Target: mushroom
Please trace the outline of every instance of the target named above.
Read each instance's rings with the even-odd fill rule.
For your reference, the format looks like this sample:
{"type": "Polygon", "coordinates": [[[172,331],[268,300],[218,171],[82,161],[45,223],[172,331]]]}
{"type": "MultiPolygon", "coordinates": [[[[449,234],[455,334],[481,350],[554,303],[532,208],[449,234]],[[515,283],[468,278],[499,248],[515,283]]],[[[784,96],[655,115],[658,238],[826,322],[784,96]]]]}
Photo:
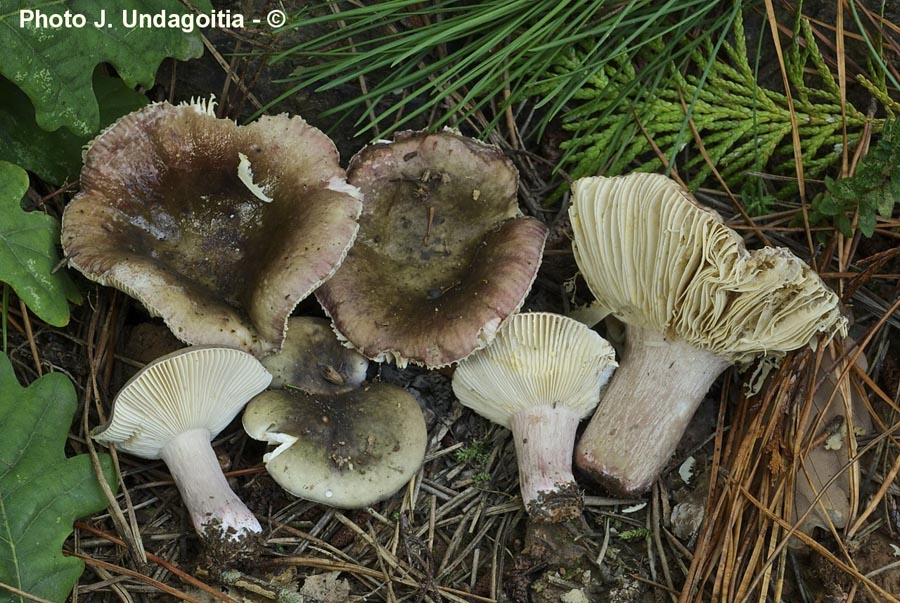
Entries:
{"type": "Polygon", "coordinates": [[[558,522],[577,517],[582,511],[583,499],[572,473],[572,456],[578,423],[596,407],[600,399],[600,393],[616,366],[613,348],[595,332],[576,320],[556,314],[538,312],[516,315],[505,324],[492,344],[460,362],[452,379],[453,390],[460,402],[491,421],[512,430],[518,461],[520,488],[524,504],[532,519],[543,522],[558,522]]]}
{"type": "Polygon", "coordinates": [[[786,249],[765,247],[748,253],[740,236],[724,224],[716,212],[703,208],[671,179],[657,174],[635,173],[627,176],[582,178],[574,183],[570,215],[573,227],[575,259],[597,302],[627,325],[626,350],[607,393],[576,448],[576,464],[614,493],[630,496],[644,492],[651,485],[672,454],[691,416],[716,377],[732,364],[747,364],[761,353],[776,356],[807,345],[819,332],[830,336],[845,329],[846,321],[838,310],[838,298],[808,266],[786,249]]]}
{"type": "Polygon", "coordinates": [[[162,459],[168,467],[198,534],[210,540],[221,539],[239,541],[251,534],[262,532],[258,520],[229,486],[210,443],[213,438],[232,421],[249,400],[268,386],[271,376],[253,356],[239,350],[215,347],[191,347],[162,357],[149,364],[124,385],[115,398],[109,422],[92,433],[93,439],[106,444],[115,444],[117,449],[145,459],[162,459]]]}
{"type": "Polygon", "coordinates": [[[345,392],[358,388],[365,380],[369,361],[358,353],[341,345],[326,319],[310,317],[292,317],[288,323],[288,333],[281,351],[263,358],[262,362],[272,375],[271,388],[292,387],[309,394],[331,395],[345,392]]]}
{"type": "Polygon", "coordinates": [[[377,384],[331,396],[317,396],[294,390],[270,390],[259,395],[250,402],[243,416],[244,429],[252,437],[278,446],[263,457],[268,472],[280,486],[295,496],[339,508],[360,508],[368,506],[393,494],[409,481],[423,463],[426,446],[426,429],[423,415],[415,398],[400,387],[385,384],[377,384]]]}
{"type": "Polygon", "coordinates": [[[244,127],[214,116],[213,101],[178,105],[155,103],[122,118],[92,141],[85,152],[80,192],[67,207],[62,218],[62,244],[69,263],[93,281],[122,290],[141,302],[153,315],[160,316],[177,337],[187,343],[236,347],[260,356],[281,348],[287,320],[294,307],[334,273],[355,238],[361,206],[359,190],[347,184],[331,139],[298,117],[268,116],[244,127]]]}
{"type": "Polygon", "coordinates": [[[548,228],[538,220],[522,216],[517,204],[517,170],[499,149],[446,130],[438,133],[407,132],[396,135],[394,141],[368,145],[349,162],[348,181],[363,191],[363,208],[358,239],[335,276],[315,293],[332,322],[337,333],[362,354],[376,361],[394,360],[401,367],[409,361],[432,368],[449,365],[491,342],[501,324],[519,309],[537,273],[548,228]]]}

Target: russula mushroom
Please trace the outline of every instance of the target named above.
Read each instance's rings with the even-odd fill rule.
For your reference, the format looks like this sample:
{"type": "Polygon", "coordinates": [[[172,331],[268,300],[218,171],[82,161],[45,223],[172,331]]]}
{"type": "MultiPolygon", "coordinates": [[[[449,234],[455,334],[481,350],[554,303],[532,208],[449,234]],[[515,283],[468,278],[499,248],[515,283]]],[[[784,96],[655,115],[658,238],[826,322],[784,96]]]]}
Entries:
{"type": "Polygon", "coordinates": [[[493,343],[460,362],[452,379],[453,390],[460,402],[486,418],[511,430],[516,448],[522,498],[529,515],[536,521],[557,522],[579,516],[584,501],[572,474],[572,456],[578,423],[596,407],[600,399],[600,393],[616,366],[613,348],[595,332],[576,320],[555,314],[539,312],[516,315],[503,326],[493,343]]]}
{"type": "Polygon", "coordinates": [[[340,508],[362,508],[392,495],[411,479],[424,460],[427,436],[424,418],[415,398],[400,387],[386,384],[375,384],[332,396],[314,396],[293,389],[267,391],[252,399],[243,416],[244,429],[252,437],[278,446],[263,457],[268,472],[281,487],[295,496],[340,508]]]}
{"type": "Polygon", "coordinates": [[[232,346],[261,356],[281,347],[287,319],[294,307],[334,273],[355,238],[361,206],[359,190],[347,184],[332,140],[297,116],[263,117],[245,127],[214,116],[212,101],[173,106],[165,102],[153,104],[120,119],[96,138],[86,149],[79,193],[65,209],[62,220],[62,244],[69,263],[93,281],[122,290],[141,302],[154,315],[160,315],[175,335],[185,343],[232,346]]]}
{"type": "Polygon", "coordinates": [[[309,394],[332,395],[356,389],[365,381],[369,361],[357,352],[341,345],[326,319],[310,317],[292,317],[288,323],[288,332],[283,347],[280,351],[265,357],[261,361],[273,376],[271,388],[288,387],[298,389],[309,394]]]}
{"type": "Polygon", "coordinates": [[[271,377],[259,361],[247,353],[235,349],[212,347],[191,347],[162,357],[149,364],[125,384],[114,399],[111,417],[106,425],[94,430],[93,439],[106,444],[115,444],[117,449],[147,459],[162,459],[168,467],[198,533],[205,538],[238,541],[251,534],[262,532],[258,520],[229,486],[211,445],[211,440],[230,423],[250,399],[268,386],[271,377]]]}
{"type": "Polygon", "coordinates": [[[838,298],[808,266],[786,249],[766,247],[748,253],[740,236],[725,225],[716,212],[703,208],[673,180],[657,174],[635,173],[627,176],[582,178],[574,183],[570,215],[573,227],[575,259],[596,301],[627,325],[626,350],[607,393],[576,448],[576,464],[614,493],[630,496],[646,491],[666,464],[700,401],[718,375],[733,363],[744,364],[761,354],[777,355],[805,346],[820,332],[830,336],[846,327],[838,308],[838,298]]]}
{"type": "Polygon", "coordinates": [[[517,170],[499,149],[446,130],[438,133],[407,132],[396,135],[393,142],[381,142],[367,146],[350,161],[347,180],[363,192],[363,208],[358,239],[335,276],[315,293],[339,335],[368,358],[378,361],[395,360],[401,367],[409,361],[432,368],[451,364],[489,343],[502,323],[518,310],[530,288],[540,264],[547,228],[537,219],[522,216],[517,203],[517,170]]]}

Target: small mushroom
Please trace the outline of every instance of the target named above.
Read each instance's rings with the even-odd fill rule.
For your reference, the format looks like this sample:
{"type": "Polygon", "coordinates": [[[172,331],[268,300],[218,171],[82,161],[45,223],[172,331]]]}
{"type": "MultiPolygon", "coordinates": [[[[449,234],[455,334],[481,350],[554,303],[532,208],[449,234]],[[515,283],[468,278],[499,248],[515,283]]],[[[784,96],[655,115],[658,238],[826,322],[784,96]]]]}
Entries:
{"type": "Polygon", "coordinates": [[[846,321],[839,312],[837,296],[825,286],[816,273],[787,249],[767,247],[748,253],[740,236],[726,226],[716,212],[703,208],[671,179],[657,174],[636,173],[628,176],[583,178],[574,183],[570,214],[574,235],[573,249],[580,271],[600,305],[627,324],[626,350],[605,397],[579,442],[576,452],[577,465],[614,493],[630,496],[646,491],[664,467],[703,396],[720,373],[734,363],[745,364],[761,354],[778,355],[805,346],[820,332],[828,336],[845,329],[846,321]]]}
{"type": "Polygon", "coordinates": [[[497,147],[490,146],[449,131],[435,133],[407,132],[396,135],[394,142],[381,142],[367,146],[350,161],[347,180],[363,192],[363,207],[358,238],[336,275],[315,293],[338,334],[364,355],[376,361],[395,360],[401,367],[409,361],[432,368],[451,364],[491,342],[501,324],[518,310],[536,277],[547,232],[546,226],[536,219],[522,216],[517,203],[517,170],[497,147]]]}
{"type": "Polygon", "coordinates": [[[212,101],[175,106],[158,102],[122,118],[92,141],[85,152],[80,192],[66,208],[62,220],[62,244],[69,263],[93,281],[122,290],[141,302],[154,316],[161,316],[176,337],[187,343],[236,347],[260,356],[281,348],[287,320],[295,306],[335,272],[355,238],[361,206],[359,191],[346,183],[332,140],[297,116],[266,116],[244,127],[214,116],[212,101]]]}
{"type": "Polygon", "coordinates": [[[271,388],[288,387],[298,389],[309,394],[333,395],[356,389],[364,382],[369,361],[357,352],[341,345],[332,329],[328,320],[314,317],[293,317],[288,322],[288,333],[281,351],[263,358],[262,363],[273,376],[271,388]]]}
{"type": "Polygon", "coordinates": [[[512,430],[517,453],[520,487],[524,504],[533,520],[545,522],[557,522],[577,517],[582,511],[583,499],[572,473],[572,456],[578,423],[596,407],[600,399],[600,393],[616,366],[613,348],[595,332],[576,320],[552,313],[529,313],[516,315],[506,323],[492,344],[461,361],[454,374],[452,382],[453,389],[460,402],[486,418],[512,430]]]}
{"type": "Polygon", "coordinates": [[[278,446],[263,457],[268,472],[281,487],[298,497],[340,508],[362,508],[392,495],[411,479],[423,462],[426,446],[426,429],[423,415],[415,398],[401,388],[386,384],[377,384],[331,396],[314,396],[295,390],[269,390],[252,399],[243,416],[244,429],[252,437],[278,446]]]}
{"type": "Polygon", "coordinates": [[[262,532],[258,520],[229,486],[210,443],[217,434],[228,425],[253,396],[265,389],[271,380],[269,373],[253,356],[239,350],[213,347],[192,347],[164,356],[149,364],[124,385],[114,400],[111,416],[107,424],[92,432],[93,439],[105,444],[115,444],[117,449],[145,459],[163,459],[168,467],[198,533],[209,539],[240,540],[251,534],[262,532]]]}

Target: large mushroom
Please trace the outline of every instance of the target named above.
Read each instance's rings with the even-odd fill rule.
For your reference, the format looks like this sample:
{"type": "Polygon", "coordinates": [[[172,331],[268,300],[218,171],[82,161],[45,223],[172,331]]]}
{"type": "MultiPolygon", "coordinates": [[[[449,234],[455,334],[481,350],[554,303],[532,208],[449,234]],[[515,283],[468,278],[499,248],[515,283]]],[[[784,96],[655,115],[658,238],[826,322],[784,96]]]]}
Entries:
{"type": "Polygon", "coordinates": [[[92,435],[99,442],[116,445],[117,449],[142,458],[165,460],[197,532],[205,538],[239,541],[262,530],[258,520],[229,486],[211,445],[211,440],[230,423],[250,399],[268,386],[272,377],[253,356],[239,350],[214,347],[194,347],[177,351],[148,364],[125,385],[114,399],[112,413],[107,424],[95,430],[92,435]]]}
{"type": "Polygon", "coordinates": [[[511,430],[517,453],[520,486],[523,502],[529,514],[535,521],[558,522],[577,517],[582,511],[583,499],[572,473],[572,458],[577,426],[598,405],[601,390],[616,367],[613,348],[595,332],[576,320],[552,313],[517,314],[506,323],[492,344],[461,361],[454,374],[452,382],[453,390],[460,402],[486,418],[511,430]]]}
{"type": "Polygon", "coordinates": [[[574,183],[570,213],[574,234],[573,246],[578,267],[599,303],[627,325],[626,352],[601,404],[579,442],[576,452],[576,464],[613,492],[629,496],[646,491],[666,464],[700,401],[718,375],[733,363],[744,364],[762,354],[777,355],[805,346],[819,333],[829,336],[845,328],[846,321],[839,313],[837,296],[825,286],[816,273],[786,249],[768,247],[748,253],[740,236],[724,224],[716,212],[703,208],[676,183],[663,175],[636,173],[628,176],[583,178],[574,183]]]}
{"type": "Polygon", "coordinates": [[[366,147],[351,160],[347,179],[365,195],[359,235],[340,270],[315,294],[341,336],[368,358],[380,361],[395,360],[400,366],[409,361],[437,368],[455,362],[490,342],[503,322],[519,309],[538,271],[547,229],[539,220],[521,216],[517,201],[517,171],[499,149],[449,131],[436,133],[410,132],[398,134],[392,142],[380,142],[366,147]]]}
{"type": "Polygon", "coordinates": [[[355,238],[361,206],[359,190],[347,184],[332,140],[300,118],[283,115],[262,118],[246,127],[214,116],[212,101],[178,105],[157,103],[124,117],[98,136],[85,151],[80,194],[67,206],[62,219],[62,244],[69,262],[91,280],[122,290],[140,301],[152,314],[161,316],[176,336],[186,343],[233,346],[261,356],[281,347],[286,322],[294,307],[334,273],[355,238]]]}

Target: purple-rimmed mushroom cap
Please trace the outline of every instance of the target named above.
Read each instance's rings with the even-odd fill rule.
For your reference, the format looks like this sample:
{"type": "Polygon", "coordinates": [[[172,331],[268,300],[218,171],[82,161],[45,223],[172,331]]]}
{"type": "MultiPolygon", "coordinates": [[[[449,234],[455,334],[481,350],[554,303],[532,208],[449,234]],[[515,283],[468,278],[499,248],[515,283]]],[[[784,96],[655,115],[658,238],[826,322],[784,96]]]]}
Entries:
{"type": "Polygon", "coordinates": [[[176,336],[187,343],[233,346],[260,355],[281,348],[288,318],[295,306],[335,272],[355,238],[361,206],[359,190],[347,184],[334,145],[327,136],[298,117],[263,117],[246,127],[214,117],[211,103],[179,104],[157,103],[124,117],[96,138],[86,150],[80,192],[65,210],[62,221],[62,243],[69,262],[91,280],[119,289],[138,299],[152,314],[161,316],[176,336]]]}
{"type": "Polygon", "coordinates": [[[409,132],[398,134],[393,142],[370,144],[351,160],[347,180],[362,191],[364,199],[358,238],[339,271],[315,294],[332,320],[336,331],[365,356],[378,361],[393,360],[402,366],[408,361],[431,367],[446,366],[489,344],[504,321],[519,309],[536,275],[548,229],[539,220],[521,216],[517,201],[517,170],[498,148],[446,131],[437,133],[409,132]]]}

